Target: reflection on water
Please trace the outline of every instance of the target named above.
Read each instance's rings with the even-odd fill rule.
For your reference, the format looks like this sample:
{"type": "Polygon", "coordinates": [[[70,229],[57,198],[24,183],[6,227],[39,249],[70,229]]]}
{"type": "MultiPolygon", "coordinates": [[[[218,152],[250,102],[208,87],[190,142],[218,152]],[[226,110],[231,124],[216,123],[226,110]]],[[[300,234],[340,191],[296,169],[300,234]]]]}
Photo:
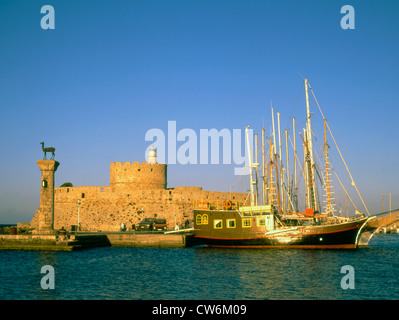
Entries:
{"type": "Polygon", "coordinates": [[[207,248],[99,248],[74,252],[0,251],[0,299],[197,299],[399,299],[398,285],[399,251],[399,235],[377,235],[372,241],[369,247],[356,250],[217,249],[207,248]],[[340,272],[342,265],[352,265],[355,270],[355,290],[343,290],[340,285],[343,276],[340,272]],[[44,276],[40,271],[43,265],[52,265],[55,270],[55,290],[43,290],[40,285],[40,280],[44,276]]]}

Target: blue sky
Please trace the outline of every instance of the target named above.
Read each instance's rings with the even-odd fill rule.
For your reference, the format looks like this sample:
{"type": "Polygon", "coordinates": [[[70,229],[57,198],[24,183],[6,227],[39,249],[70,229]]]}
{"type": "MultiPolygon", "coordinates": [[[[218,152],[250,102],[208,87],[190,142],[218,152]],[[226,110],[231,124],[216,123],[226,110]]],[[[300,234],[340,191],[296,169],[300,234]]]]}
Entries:
{"type": "MultiPolygon", "coordinates": [[[[0,170],[0,223],[30,221],[39,204],[40,174],[36,161],[42,158],[41,141],[56,148],[56,158],[61,164],[56,175],[56,187],[69,180],[76,186],[109,185],[109,163],[115,161],[144,161],[144,152],[150,143],[143,138],[150,128],[160,128],[166,132],[168,121],[176,121],[178,129],[243,129],[248,125],[258,131],[263,126],[270,132],[270,102],[280,114],[282,126],[290,129],[292,116],[296,116],[298,129],[303,127],[305,99],[301,75],[307,77],[331,126],[344,144],[350,170],[371,212],[381,212],[383,195],[392,192],[392,207],[399,207],[398,120],[399,64],[398,60],[399,4],[394,1],[221,1],[170,1],[18,1],[1,0],[0,5],[0,103],[1,107],[0,128],[1,165],[0,170]],[[341,6],[351,4],[355,10],[355,30],[343,30],[340,26],[341,6]],[[55,8],[55,30],[44,30],[40,28],[41,7],[48,4],[55,8]]],[[[201,185],[204,189],[226,191],[236,180],[231,166],[201,165],[168,165],[168,187],[201,185]]]]}

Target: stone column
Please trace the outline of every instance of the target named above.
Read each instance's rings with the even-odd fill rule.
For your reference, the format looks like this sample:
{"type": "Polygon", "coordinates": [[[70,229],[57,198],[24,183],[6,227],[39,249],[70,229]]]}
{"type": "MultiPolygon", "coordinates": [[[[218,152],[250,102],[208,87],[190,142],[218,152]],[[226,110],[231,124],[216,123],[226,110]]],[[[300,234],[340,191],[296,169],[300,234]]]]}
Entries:
{"type": "Polygon", "coordinates": [[[42,233],[50,234],[54,232],[54,174],[60,164],[60,163],[54,160],[38,160],[37,163],[42,173],[41,186],[39,213],[39,232],[42,233]]]}

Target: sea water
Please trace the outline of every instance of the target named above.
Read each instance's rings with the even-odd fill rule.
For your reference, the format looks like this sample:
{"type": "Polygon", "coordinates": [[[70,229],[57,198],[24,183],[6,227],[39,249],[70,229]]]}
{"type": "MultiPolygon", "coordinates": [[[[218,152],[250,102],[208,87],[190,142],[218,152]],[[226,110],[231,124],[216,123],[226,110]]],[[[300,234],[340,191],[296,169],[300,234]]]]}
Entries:
{"type": "Polygon", "coordinates": [[[350,250],[261,249],[172,248],[127,248],[105,247],[73,252],[20,251],[0,251],[0,300],[87,300],[119,300],[124,299],[141,300],[198,300],[221,299],[226,300],[263,299],[399,299],[399,234],[379,234],[374,237],[368,247],[350,250]],[[354,287],[345,289],[342,285],[342,279],[348,275],[342,271],[342,266],[352,266],[354,287]],[[41,273],[43,266],[50,266],[54,269],[53,279],[54,289],[43,287],[43,278],[50,276],[45,272],[41,273]]]}

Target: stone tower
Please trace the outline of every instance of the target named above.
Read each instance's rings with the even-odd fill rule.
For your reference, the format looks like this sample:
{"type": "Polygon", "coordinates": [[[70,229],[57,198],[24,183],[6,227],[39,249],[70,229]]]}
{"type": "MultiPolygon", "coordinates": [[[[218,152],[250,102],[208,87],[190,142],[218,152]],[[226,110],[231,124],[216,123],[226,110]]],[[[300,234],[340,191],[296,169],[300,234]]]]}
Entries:
{"type": "Polygon", "coordinates": [[[60,163],[54,160],[38,160],[37,163],[42,173],[41,183],[40,204],[38,211],[39,211],[39,233],[50,234],[54,232],[54,175],[60,163]]]}
{"type": "Polygon", "coordinates": [[[167,186],[167,164],[149,164],[146,162],[140,163],[136,162],[130,163],[132,162],[114,162],[110,164],[110,186],[113,190],[122,189],[130,190],[151,189],[159,189],[164,190],[167,186]]]}
{"type": "Polygon", "coordinates": [[[158,164],[156,160],[157,156],[155,147],[149,147],[148,162],[138,163],[140,162],[113,162],[110,166],[110,186],[113,191],[120,190],[141,190],[145,189],[160,190],[165,190],[167,187],[167,164],[158,164]]]}

